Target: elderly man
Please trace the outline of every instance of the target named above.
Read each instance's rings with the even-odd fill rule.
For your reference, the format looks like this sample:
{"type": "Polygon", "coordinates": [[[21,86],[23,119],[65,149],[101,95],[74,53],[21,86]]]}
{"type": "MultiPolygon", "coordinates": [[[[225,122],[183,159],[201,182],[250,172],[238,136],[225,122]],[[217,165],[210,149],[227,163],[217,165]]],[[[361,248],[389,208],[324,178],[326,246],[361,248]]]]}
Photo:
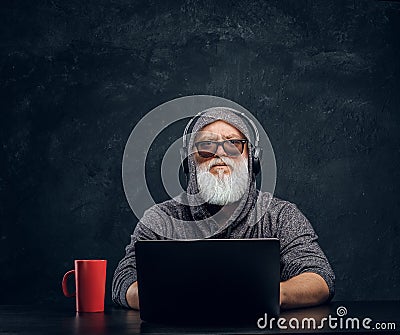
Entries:
{"type": "Polygon", "coordinates": [[[153,206],[147,211],[137,225],[131,237],[131,242],[126,248],[126,255],[120,262],[115,272],[112,285],[112,297],[114,302],[122,306],[139,309],[138,288],[136,278],[135,244],[138,239],[195,238],[260,238],[277,237],[280,241],[280,258],[281,269],[280,302],[282,308],[292,308],[320,304],[332,298],[334,294],[334,274],[327,259],[317,242],[317,237],[310,223],[294,204],[273,197],[270,193],[257,191],[253,169],[253,149],[248,128],[245,121],[237,111],[222,107],[207,109],[194,121],[188,146],[190,150],[188,158],[188,186],[186,191],[175,198],[153,206]]]}

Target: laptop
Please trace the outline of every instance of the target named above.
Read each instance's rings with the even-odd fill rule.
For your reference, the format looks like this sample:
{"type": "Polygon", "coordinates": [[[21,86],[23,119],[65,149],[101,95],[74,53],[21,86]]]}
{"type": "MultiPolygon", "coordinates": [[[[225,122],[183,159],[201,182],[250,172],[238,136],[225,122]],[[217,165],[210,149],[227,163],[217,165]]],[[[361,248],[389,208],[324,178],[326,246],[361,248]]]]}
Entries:
{"type": "Polygon", "coordinates": [[[279,240],[275,237],[267,239],[221,239],[189,240],[139,240],[136,244],[136,259],[140,309],[140,316],[142,320],[155,323],[182,324],[215,324],[250,323],[254,324],[266,313],[270,316],[279,316],[280,250],[279,240]]]}

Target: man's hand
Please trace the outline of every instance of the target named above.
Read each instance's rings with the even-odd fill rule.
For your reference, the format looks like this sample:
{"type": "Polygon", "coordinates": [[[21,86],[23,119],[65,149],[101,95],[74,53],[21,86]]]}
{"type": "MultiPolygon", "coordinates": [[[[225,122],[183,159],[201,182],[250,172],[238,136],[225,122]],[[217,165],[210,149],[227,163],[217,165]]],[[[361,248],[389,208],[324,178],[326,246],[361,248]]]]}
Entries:
{"type": "Polygon", "coordinates": [[[139,303],[138,288],[137,281],[135,281],[128,289],[126,295],[126,297],[129,307],[133,309],[139,310],[139,303]]]}
{"type": "Polygon", "coordinates": [[[302,307],[311,306],[321,304],[327,300],[329,296],[329,289],[324,279],[320,275],[313,273],[303,273],[284,282],[280,282],[280,306],[284,309],[302,307]]]}

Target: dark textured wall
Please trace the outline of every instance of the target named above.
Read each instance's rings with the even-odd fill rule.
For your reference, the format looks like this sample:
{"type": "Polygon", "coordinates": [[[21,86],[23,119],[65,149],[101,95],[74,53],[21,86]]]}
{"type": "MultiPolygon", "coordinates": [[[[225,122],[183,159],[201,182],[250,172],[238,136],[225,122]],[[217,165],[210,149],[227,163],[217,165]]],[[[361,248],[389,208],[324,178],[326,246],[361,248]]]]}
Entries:
{"type": "Polygon", "coordinates": [[[59,283],[63,273],[71,268],[75,258],[105,258],[109,260],[108,287],[115,268],[137,220],[129,208],[122,188],[121,163],[124,146],[133,127],[149,110],[170,99],[191,94],[208,94],[220,96],[236,101],[254,114],[267,130],[276,154],[278,174],[276,195],[296,203],[309,218],[320,237],[320,243],[331,261],[337,275],[337,299],[400,299],[400,265],[398,252],[400,197],[400,3],[385,1],[148,1],[119,0],[113,1],[53,1],[2,1],[0,11],[0,164],[0,303],[43,302],[63,302],[59,283]]]}

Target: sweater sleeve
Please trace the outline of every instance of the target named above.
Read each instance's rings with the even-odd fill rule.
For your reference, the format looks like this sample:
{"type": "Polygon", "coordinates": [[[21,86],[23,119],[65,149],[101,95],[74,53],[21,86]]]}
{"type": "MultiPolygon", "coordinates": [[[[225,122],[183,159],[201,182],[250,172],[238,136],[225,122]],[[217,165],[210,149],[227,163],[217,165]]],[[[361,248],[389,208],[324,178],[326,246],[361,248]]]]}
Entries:
{"type": "Polygon", "coordinates": [[[287,203],[283,208],[279,216],[278,229],[277,236],[280,240],[281,248],[281,280],[285,281],[299,274],[307,272],[312,272],[320,275],[327,283],[329,290],[329,299],[333,298],[335,291],[335,275],[325,255],[321,249],[317,241],[318,237],[314,231],[310,223],[307,219],[295,205],[291,203],[287,203]]]}
{"type": "Polygon", "coordinates": [[[143,223],[143,219],[146,220],[146,212],[144,216],[137,224],[131,237],[131,242],[125,247],[125,255],[119,263],[114,273],[112,284],[112,299],[114,303],[123,307],[129,308],[126,298],[126,293],[131,284],[133,284],[137,279],[136,268],[135,245],[137,240],[152,239],[158,239],[157,235],[143,223]]]}

